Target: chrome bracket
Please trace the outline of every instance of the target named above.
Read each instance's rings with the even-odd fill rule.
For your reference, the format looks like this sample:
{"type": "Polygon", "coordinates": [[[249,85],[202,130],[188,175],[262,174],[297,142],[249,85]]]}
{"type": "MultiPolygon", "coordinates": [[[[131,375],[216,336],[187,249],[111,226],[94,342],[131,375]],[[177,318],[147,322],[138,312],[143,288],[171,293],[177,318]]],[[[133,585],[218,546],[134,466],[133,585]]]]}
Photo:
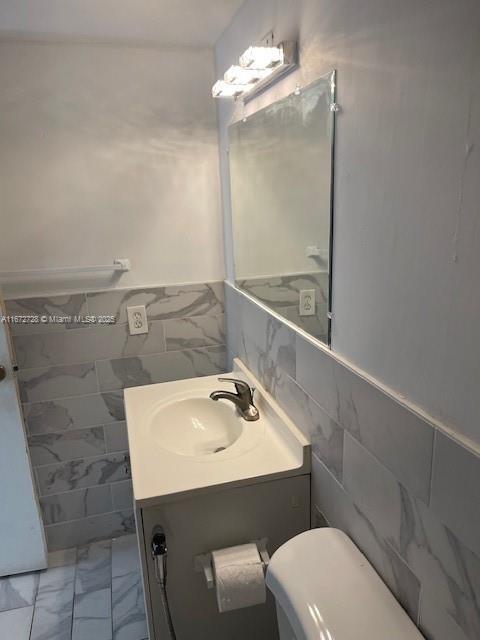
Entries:
{"type": "Polygon", "coordinates": [[[206,554],[198,555],[194,557],[194,570],[197,572],[203,572],[206,580],[207,589],[213,589],[215,584],[213,572],[211,553],[206,554]]]}

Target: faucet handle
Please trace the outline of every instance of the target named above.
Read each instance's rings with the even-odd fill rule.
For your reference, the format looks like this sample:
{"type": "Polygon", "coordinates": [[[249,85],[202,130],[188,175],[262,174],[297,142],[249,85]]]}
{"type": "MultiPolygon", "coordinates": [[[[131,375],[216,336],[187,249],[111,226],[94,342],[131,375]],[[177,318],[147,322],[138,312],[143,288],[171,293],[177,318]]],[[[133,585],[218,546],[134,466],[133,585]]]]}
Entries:
{"type": "Polygon", "coordinates": [[[253,395],[252,390],[247,382],[238,379],[226,378],[222,377],[217,379],[220,382],[228,382],[234,384],[237,392],[240,396],[248,393],[251,398],[253,395]]]}

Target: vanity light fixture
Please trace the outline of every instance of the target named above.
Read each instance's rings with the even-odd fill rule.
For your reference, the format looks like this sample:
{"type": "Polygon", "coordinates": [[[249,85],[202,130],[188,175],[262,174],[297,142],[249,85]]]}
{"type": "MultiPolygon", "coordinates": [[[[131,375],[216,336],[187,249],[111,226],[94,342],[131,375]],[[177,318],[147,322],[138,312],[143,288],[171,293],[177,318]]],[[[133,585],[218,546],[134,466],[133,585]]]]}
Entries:
{"type": "Polygon", "coordinates": [[[212,89],[212,97],[217,98],[237,98],[242,97],[245,103],[297,66],[297,47],[296,42],[284,42],[276,46],[251,46],[239,57],[239,65],[233,65],[225,72],[223,80],[217,81],[212,89]]]}

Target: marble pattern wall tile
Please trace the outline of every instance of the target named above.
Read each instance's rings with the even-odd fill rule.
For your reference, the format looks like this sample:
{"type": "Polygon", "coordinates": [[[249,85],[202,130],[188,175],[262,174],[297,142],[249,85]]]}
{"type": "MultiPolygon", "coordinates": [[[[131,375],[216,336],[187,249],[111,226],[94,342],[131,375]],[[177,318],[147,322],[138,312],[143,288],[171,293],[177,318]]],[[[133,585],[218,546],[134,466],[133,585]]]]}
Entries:
{"type": "Polygon", "coordinates": [[[74,546],[73,548],[64,549],[48,553],[48,568],[63,567],[61,566],[76,565],[77,550],[74,546]]]}
{"type": "Polygon", "coordinates": [[[223,314],[216,316],[201,316],[171,319],[164,321],[166,346],[166,350],[179,350],[218,345],[224,345],[226,340],[225,331],[225,318],[223,314]]]}
{"type": "Polygon", "coordinates": [[[128,509],[132,508],[133,504],[133,486],[131,481],[126,481],[122,482],[118,482],[110,485],[112,496],[113,506],[115,510],[119,510],[128,509]]]}
{"type": "Polygon", "coordinates": [[[297,381],[327,412],[335,421],[347,430],[391,470],[399,480],[417,496],[425,501],[429,499],[434,429],[412,412],[354,373],[302,338],[297,337],[297,381]]]}
{"type": "Polygon", "coordinates": [[[347,433],[344,440],[344,466],[343,485],[358,506],[372,521],[384,539],[388,540],[398,547],[400,542],[402,519],[402,504],[399,484],[395,477],[384,468],[353,438],[347,433]]]}
{"type": "Polygon", "coordinates": [[[40,503],[44,525],[49,525],[112,511],[113,509],[111,493],[109,485],[100,485],[83,489],[68,491],[60,494],[56,494],[40,497],[40,503]]]}
{"type": "Polygon", "coordinates": [[[72,544],[77,545],[82,545],[106,539],[110,536],[118,537],[135,533],[135,520],[133,510],[124,510],[120,512],[106,513],[81,519],[49,526],[45,527],[48,547],[52,551],[65,548],[72,544]]]}
{"type": "Polygon", "coordinates": [[[405,560],[422,583],[422,591],[434,593],[436,601],[448,611],[453,612],[458,625],[472,639],[480,636],[480,559],[460,543],[455,537],[420,500],[416,500],[403,488],[389,471],[381,465],[354,439],[347,435],[345,439],[344,486],[360,509],[370,518],[378,532],[405,560]]]}
{"type": "Polygon", "coordinates": [[[153,356],[144,356],[101,361],[97,362],[99,384],[102,391],[108,391],[122,389],[135,386],[191,378],[199,376],[214,375],[225,371],[226,363],[226,353],[224,347],[208,347],[201,349],[170,352],[153,356]]]}
{"type": "Polygon", "coordinates": [[[29,437],[28,442],[32,464],[36,466],[49,464],[57,462],[101,455],[106,452],[104,433],[103,427],[94,427],[67,431],[63,433],[48,433],[29,437]]]}
{"type": "MultiPolygon", "coordinates": [[[[87,315],[86,294],[78,294],[44,297],[33,297],[10,300],[5,301],[7,315],[26,316],[58,316],[60,317],[69,316],[73,318],[76,316],[82,316],[87,315]]],[[[46,323],[32,324],[15,323],[10,325],[12,335],[21,335],[25,333],[32,333],[58,331],[64,331],[72,328],[83,327],[87,327],[90,325],[71,323],[46,323]]]]}
{"type": "Polygon", "coordinates": [[[327,272],[316,272],[312,273],[271,277],[264,277],[244,279],[237,280],[236,285],[272,308],[291,306],[298,306],[300,291],[304,289],[315,289],[317,303],[328,303],[328,297],[329,277],[327,272]]]}
{"type": "Polygon", "coordinates": [[[87,302],[89,313],[93,315],[114,315],[119,323],[127,323],[126,306],[145,305],[149,320],[165,320],[170,318],[205,315],[217,315],[223,313],[224,305],[223,281],[214,283],[199,284],[113,291],[87,294],[87,302]]]}
{"type": "Polygon", "coordinates": [[[420,583],[418,579],[401,557],[378,532],[375,526],[354,503],[342,486],[317,457],[314,455],[312,459],[312,501],[320,510],[330,525],[339,528],[347,533],[359,548],[368,558],[379,574],[415,622],[418,620],[420,592],[420,583]]]}
{"type": "Polygon", "coordinates": [[[131,574],[114,578],[112,588],[112,611],[114,640],[145,640],[148,636],[148,632],[145,615],[145,610],[143,590],[140,571],[131,574]]]}
{"type": "Polygon", "coordinates": [[[438,431],[436,436],[432,483],[431,508],[458,536],[465,543],[480,556],[480,457],[460,446],[452,439],[438,431]]]}
{"type": "Polygon", "coordinates": [[[149,636],[146,625],[143,592],[142,586],[137,538],[133,536],[128,536],[112,542],[112,608],[114,640],[141,640],[149,636]]]}
{"type": "Polygon", "coordinates": [[[18,374],[19,391],[22,402],[36,402],[63,397],[87,395],[98,391],[95,362],[81,364],[28,369],[21,369],[18,374]]]}
{"type": "Polygon", "coordinates": [[[327,342],[328,336],[328,306],[323,303],[317,306],[316,314],[312,316],[300,316],[298,305],[287,307],[276,308],[277,312],[288,320],[294,323],[309,334],[325,343],[327,342]]]}
{"type": "Polygon", "coordinates": [[[326,343],[328,336],[328,298],[329,280],[328,273],[318,272],[320,273],[305,274],[301,275],[258,278],[237,281],[237,286],[262,302],[315,337],[326,343]],[[301,289],[314,289],[316,293],[316,311],[314,316],[299,316],[299,298],[301,289]]]}
{"type": "Polygon", "coordinates": [[[121,389],[116,391],[104,392],[100,394],[104,403],[113,421],[124,421],[126,416],[125,415],[125,408],[123,398],[123,392],[121,389]]]}
{"type": "Polygon", "coordinates": [[[114,453],[96,457],[37,467],[37,475],[40,492],[42,496],[66,491],[124,480],[130,478],[130,465],[127,453],[114,453]]]}
{"type": "Polygon", "coordinates": [[[105,589],[98,591],[75,595],[73,620],[71,640],[112,640],[112,634],[111,589],[105,589]]]}
{"type": "Polygon", "coordinates": [[[0,637],[6,639],[10,638],[16,640],[30,640],[30,635],[34,606],[28,606],[8,611],[0,612],[0,637]]]}
{"type": "Polygon", "coordinates": [[[236,301],[235,320],[237,331],[236,338],[231,346],[235,354],[239,355],[253,373],[262,380],[264,371],[270,371],[274,363],[273,357],[269,356],[266,351],[266,333],[267,319],[265,314],[258,308],[253,305],[249,304],[239,296],[236,301]]]}
{"type": "Polygon", "coordinates": [[[265,370],[267,373],[269,364],[274,369],[279,366],[288,376],[296,377],[295,341],[295,333],[285,325],[274,318],[270,317],[267,319],[265,351],[270,361],[266,363],[265,370]]]}
{"type": "Polygon", "coordinates": [[[111,540],[105,540],[79,547],[77,551],[77,562],[75,582],[75,594],[83,594],[111,588],[111,540]]]}
{"type": "Polygon", "coordinates": [[[232,346],[236,354],[240,355],[252,372],[263,381],[264,385],[269,389],[274,380],[276,366],[281,368],[292,377],[296,377],[295,337],[295,333],[288,327],[276,319],[266,314],[259,308],[241,296],[236,307],[238,332],[236,341],[232,346]]]}
{"type": "Polygon", "coordinates": [[[41,574],[32,625],[31,634],[31,640],[70,640],[73,608],[75,565],[54,568],[41,574]]]}
{"type": "Polygon", "coordinates": [[[129,449],[127,426],[125,421],[112,423],[104,427],[107,452],[112,452],[125,451],[129,449]]]}
{"type": "Polygon", "coordinates": [[[240,336],[242,324],[240,316],[241,302],[240,297],[234,288],[227,284],[225,287],[225,298],[226,312],[225,317],[226,323],[226,343],[227,351],[233,356],[240,355],[240,345],[241,341],[240,336]]]}
{"type": "Polygon", "coordinates": [[[116,398],[105,397],[98,393],[93,395],[71,397],[32,403],[26,403],[22,406],[28,432],[32,435],[61,431],[105,424],[124,418],[123,399],[122,394],[118,393],[116,398]]]}
{"type": "Polygon", "coordinates": [[[164,326],[162,322],[150,322],[148,333],[137,335],[130,335],[127,324],[91,328],[87,331],[80,329],[55,333],[23,335],[14,337],[14,345],[18,365],[23,368],[31,368],[57,365],[74,364],[109,358],[116,358],[125,356],[165,352],[164,326]]]}
{"type": "Polygon", "coordinates": [[[39,577],[38,573],[30,573],[4,577],[0,577],[0,612],[13,609],[30,606],[35,602],[38,586],[38,581],[39,577]]]}
{"type": "Polygon", "coordinates": [[[296,380],[302,387],[336,422],[340,424],[340,391],[337,381],[338,364],[331,358],[327,352],[318,348],[297,334],[296,339],[296,380]]]}
{"type": "Polygon", "coordinates": [[[294,422],[310,440],[313,451],[338,478],[342,478],[343,458],[343,444],[344,430],[332,420],[314,400],[289,376],[278,366],[271,393],[294,422]]]}
{"type": "MultiPolygon", "coordinates": [[[[127,640],[147,640],[144,614],[143,625],[139,615],[142,610],[140,605],[136,610],[137,616],[132,618],[131,604],[137,599],[140,570],[136,536],[127,535],[128,544],[118,544],[118,540],[106,540],[79,547],[50,552],[48,558],[48,570],[23,574],[21,578],[35,578],[35,586],[41,578],[38,602],[0,612],[0,639],[5,640],[31,640],[32,623],[34,637],[48,640],[52,638],[70,640],[112,640],[113,632],[112,606],[112,573],[125,586],[130,585],[130,589],[116,590],[117,618],[118,639],[127,640]],[[111,551],[112,543],[123,551],[115,554],[115,562],[112,564],[111,551]],[[136,579],[126,581],[127,576],[136,579]],[[72,594],[73,577],[74,585],[72,594]]],[[[33,598],[36,600],[37,587],[33,598]]]]}
{"type": "Polygon", "coordinates": [[[442,607],[430,593],[422,593],[422,601],[419,625],[421,631],[427,639],[442,640],[470,640],[458,625],[451,612],[442,607]]]}
{"type": "Polygon", "coordinates": [[[139,554],[138,541],[137,537],[132,535],[123,537],[121,539],[113,541],[112,546],[112,578],[118,577],[138,571],[140,567],[140,558],[139,554]]]}

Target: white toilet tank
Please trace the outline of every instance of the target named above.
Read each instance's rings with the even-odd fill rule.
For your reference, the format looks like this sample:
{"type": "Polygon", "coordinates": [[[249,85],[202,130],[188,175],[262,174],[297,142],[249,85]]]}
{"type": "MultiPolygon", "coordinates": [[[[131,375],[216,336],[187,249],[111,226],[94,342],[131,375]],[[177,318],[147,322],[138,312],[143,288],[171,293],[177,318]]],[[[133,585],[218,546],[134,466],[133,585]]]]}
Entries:
{"type": "Polygon", "coordinates": [[[266,584],[276,598],[278,621],[281,640],[420,640],[424,638],[364,556],[349,538],[340,530],[328,528],[310,530],[294,537],[277,550],[271,559],[266,576],[266,584]]]}

